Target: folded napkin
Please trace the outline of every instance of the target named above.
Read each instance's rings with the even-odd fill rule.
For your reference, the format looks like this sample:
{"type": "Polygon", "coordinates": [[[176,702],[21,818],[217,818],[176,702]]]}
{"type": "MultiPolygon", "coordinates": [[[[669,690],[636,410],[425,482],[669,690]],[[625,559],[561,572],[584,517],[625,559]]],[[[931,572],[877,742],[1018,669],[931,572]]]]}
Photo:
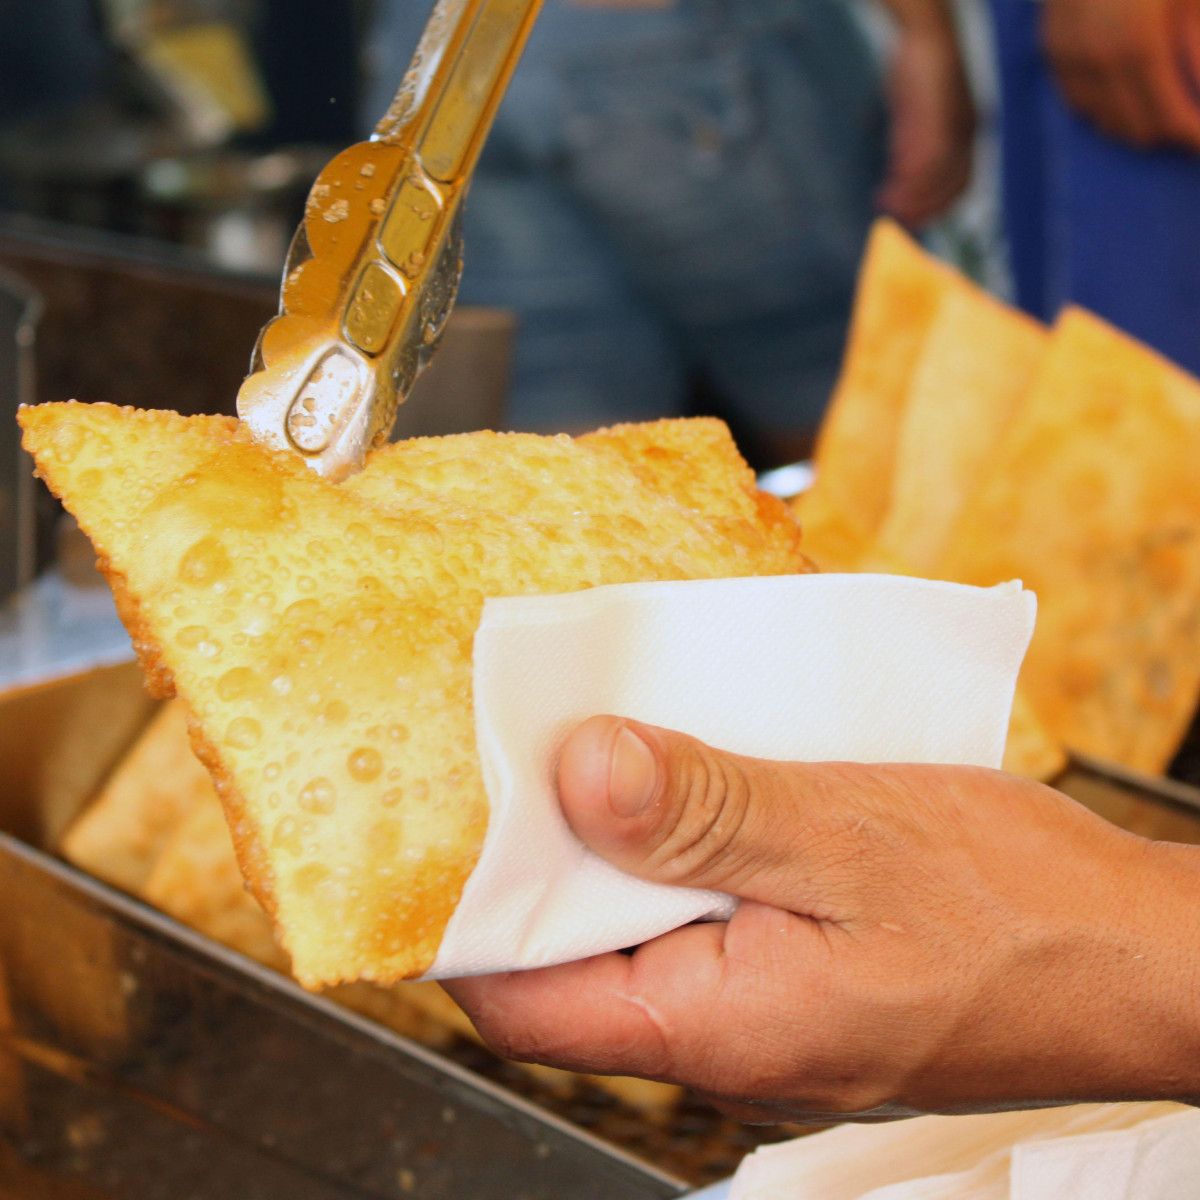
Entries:
{"type": "Polygon", "coordinates": [[[696,919],[728,919],[736,902],[718,893],[650,884],[621,873],[582,847],[563,820],[553,784],[556,754],[568,730],[591,715],[611,713],[683,731],[729,751],[775,759],[940,762],[999,766],[1016,679],[1034,624],[1035,600],[1015,582],[990,589],[888,576],[810,575],[609,586],[566,595],[488,600],[474,643],[474,697],[477,740],[491,816],[482,854],[453,916],[428,979],[550,965],[640,943],[696,919]]]}
{"type": "Polygon", "coordinates": [[[758,1150],[744,1161],[730,1188],[729,1200],[1086,1200],[1180,1200],[1200,1193],[1200,1111],[1169,1103],[1121,1103],[959,1117],[926,1117],[888,1125],[848,1126],[758,1150]]]}

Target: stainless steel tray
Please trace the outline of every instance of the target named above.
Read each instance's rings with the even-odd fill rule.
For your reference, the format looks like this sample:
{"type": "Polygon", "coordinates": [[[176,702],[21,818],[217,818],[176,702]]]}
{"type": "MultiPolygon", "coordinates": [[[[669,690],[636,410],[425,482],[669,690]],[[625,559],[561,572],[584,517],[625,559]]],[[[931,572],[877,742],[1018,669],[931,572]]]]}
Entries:
{"type": "Polygon", "coordinates": [[[299,988],[54,858],[48,849],[132,739],[150,711],[134,666],[123,665],[0,696],[0,1194],[51,1200],[209,1200],[335,1200],[400,1197],[553,1200],[657,1200],[682,1194],[683,1185],[440,1057],[299,988]]]}
{"type": "MultiPolygon", "coordinates": [[[[442,1057],[320,998],[71,867],[52,855],[62,832],[141,729],[151,710],[134,664],[121,664],[0,695],[0,1195],[55,1200],[248,1200],[371,1197],[633,1200],[679,1196],[684,1185],[442,1057]]],[[[1143,778],[1099,763],[1076,759],[1060,782],[1062,789],[1116,823],[1151,837],[1200,843],[1200,791],[1168,781],[1143,778]]],[[[730,1165],[758,1139],[721,1131],[730,1165]]],[[[715,1132],[694,1120],[671,1138],[701,1142],[715,1132]]]]}

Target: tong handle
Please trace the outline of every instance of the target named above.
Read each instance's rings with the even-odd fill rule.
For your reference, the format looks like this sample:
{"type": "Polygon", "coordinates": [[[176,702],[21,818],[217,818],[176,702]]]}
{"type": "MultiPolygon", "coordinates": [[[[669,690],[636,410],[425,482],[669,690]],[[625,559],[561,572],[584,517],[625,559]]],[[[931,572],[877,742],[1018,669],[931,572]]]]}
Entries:
{"type": "Polygon", "coordinates": [[[371,140],[345,149],[322,171],[313,188],[285,270],[280,313],[261,333],[252,371],[238,396],[239,416],[266,443],[301,453],[318,472],[337,479],[361,466],[368,447],[386,440],[397,410],[437,344],[454,301],[461,272],[460,209],[471,175],[543,0],[438,0],[401,87],[371,140]]]}
{"type": "Polygon", "coordinates": [[[541,0],[438,0],[424,31],[413,60],[387,113],[376,126],[374,140],[411,146],[426,171],[440,182],[451,183],[471,172],[541,5],[541,0]]]}
{"type": "Polygon", "coordinates": [[[342,330],[346,340],[367,355],[380,355],[396,333],[402,342],[417,337],[427,348],[436,340],[447,312],[419,312],[420,284],[440,271],[443,277],[453,273],[453,265],[441,264],[465,190],[542,0],[438,0],[401,90],[375,133],[375,139],[403,147],[405,158],[377,234],[378,256],[366,265],[344,300],[342,330]],[[423,329],[414,330],[411,322],[423,316],[423,329]]]}

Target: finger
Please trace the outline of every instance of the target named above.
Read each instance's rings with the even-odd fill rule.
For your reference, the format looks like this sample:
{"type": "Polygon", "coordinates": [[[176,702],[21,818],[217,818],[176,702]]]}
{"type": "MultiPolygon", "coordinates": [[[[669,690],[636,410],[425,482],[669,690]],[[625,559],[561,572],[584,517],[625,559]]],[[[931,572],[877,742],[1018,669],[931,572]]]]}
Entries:
{"type": "Polygon", "coordinates": [[[816,789],[821,770],[810,766],[757,760],[721,752],[687,736],[612,717],[596,717],[579,726],[563,747],[558,768],[559,795],[567,820],[584,843],[625,871],[661,883],[718,889],[785,908],[792,907],[797,895],[797,875],[802,873],[809,783],[816,789]]]}
{"type": "Polygon", "coordinates": [[[751,903],[740,910],[728,924],[689,925],[639,947],[633,955],[612,954],[541,970],[446,982],[444,986],[470,1016],[482,1038],[502,1055],[585,1073],[634,1075],[739,1097],[777,1095],[805,1053],[806,1038],[829,1023],[830,938],[813,921],[751,903]]]}
{"type": "Polygon", "coordinates": [[[943,215],[953,204],[967,187],[971,175],[969,162],[964,159],[941,164],[923,177],[903,175],[887,180],[876,195],[879,208],[910,228],[917,228],[943,215]]]}
{"type": "Polygon", "coordinates": [[[1110,136],[1137,146],[1149,146],[1154,140],[1155,119],[1152,100],[1144,76],[1144,65],[1138,60],[1125,59],[1104,70],[1083,72],[1087,99],[1080,110],[1110,136]]]}
{"type": "Polygon", "coordinates": [[[624,1074],[683,1083],[702,1070],[713,1021],[724,1008],[723,924],[688,926],[640,947],[633,956],[615,953],[550,968],[445,982],[443,986],[467,1012],[483,1040],[503,1056],[592,1074],[624,1074]]]}
{"type": "Polygon", "coordinates": [[[1113,24],[1111,11],[1098,12],[1068,4],[1047,3],[1041,31],[1042,45],[1068,106],[1109,136],[1143,146],[1151,136],[1152,122],[1143,88],[1138,83],[1135,70],[1138,53],[1134,40],[1138,26],[1123,21],[1113,24]]]}
{"type": "Polygon", "coordinates": [[[1190,96],[1194,99],[1200,96],[1200,9],[1193,3],[1185,3],[1177,8],[1177,19],[1179,30],[1180,51],[1183,65],[1184,86],[1190,96]]]}
{"type": "Polygon", "coordinates": [[[878,194],[878,203],[881,209],[910,228],[917,228],[935,214],[946,180],[939,177],[946,164],[922,161],[918,155],[897,146],[892,158],[892,167],[878,194]]]}
{"type": "Polygon", "coordinates": [[[1188,82],[1186,60],[1186,43],[1182,26],[1165,20],[1154,27],[1152,44],[1148,48],[1142,84],[1147,94],[1147,101],[1154,118],[1153,139],[1160,143],[1176,145],[1200,150],[1200,105],[1188,82]]]}

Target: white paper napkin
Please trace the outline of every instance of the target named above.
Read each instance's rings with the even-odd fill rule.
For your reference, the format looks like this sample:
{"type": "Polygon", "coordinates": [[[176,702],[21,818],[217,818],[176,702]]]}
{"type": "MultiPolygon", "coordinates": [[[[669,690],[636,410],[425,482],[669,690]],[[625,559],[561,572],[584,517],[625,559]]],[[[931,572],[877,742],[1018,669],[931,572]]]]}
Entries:
{"type": "Polygon", "coordinates": [[[1200,1112],[1169,1103],[1121,1103],[960,1117],[926,1117],[885,1126],[848,1126],[758,1150],[744,1161],[729,1190],[729,1200],[1120,1200],[1178,1200],[1200,1194],[1200,1112]]]}
{"type": "Polygon", "coordinates": [[[989,589],[896,577],[861,575],[798,576],[609,586],[571,594],[488,600],[474,643],[474,696],[477,742],[491,809],[483,853],[466,886],[428,978],[444,978],[550,965],[640,943],[696,919],[729,917],[735,902],[716,893],[649,884],[621,873],[585,849],[569,831],[556,798],[553,769],[563,737],[591,715],[611,713],[683,731],[732,752],[785,760],[912,761],[1000,765],[1016,677],[1034,625],[1035,601],[1017,582],[989,589]]]}

